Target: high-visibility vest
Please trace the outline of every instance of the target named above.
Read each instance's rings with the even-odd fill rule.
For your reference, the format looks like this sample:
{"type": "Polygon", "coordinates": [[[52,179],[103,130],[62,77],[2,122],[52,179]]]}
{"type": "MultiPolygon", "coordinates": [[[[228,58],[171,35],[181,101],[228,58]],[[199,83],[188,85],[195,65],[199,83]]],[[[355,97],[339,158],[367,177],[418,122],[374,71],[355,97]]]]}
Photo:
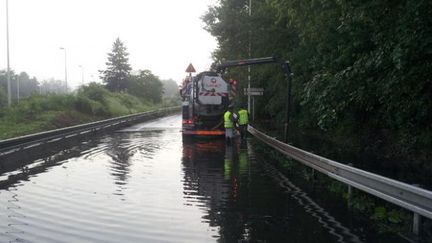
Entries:
{"type": "Polygon", "coordinates": [[[239,116],[239,125],[247,125],[248,123],[248,114],[246,110],[244,109],[242,109],[238,112],[239,116]]]}
{"type": "Polygon", "coordinates": [[[224,114],[224,127],[227,128],[232,128],[233,126],[231,119],[231,113],[230,111],[226,111],[224,114]]]}

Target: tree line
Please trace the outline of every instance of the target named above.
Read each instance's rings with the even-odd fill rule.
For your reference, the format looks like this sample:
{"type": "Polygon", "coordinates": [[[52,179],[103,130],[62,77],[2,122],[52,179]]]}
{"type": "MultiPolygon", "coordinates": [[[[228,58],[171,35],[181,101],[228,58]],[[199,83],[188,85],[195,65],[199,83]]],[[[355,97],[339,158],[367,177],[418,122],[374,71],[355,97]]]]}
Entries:
{"type": "Polygon", "coordinates": [[[0,71],[0,139],[4,139],[54,129],[125,115],[152,110],[159,107],[178,105],[180,101],[176,82],[172,80],[161,80],[149,70],[143,70],[133,71],[128,61],[128,54],[123,43],[118,38],[114,43],[106,64],[106,69],[100,71],[103,83],[92,82],[81,86],[77,89],[68,92],[64,81],[56,80],[51,80],[40,82],[35,78],[31,78],[25,72],[18,74],[10,73],[11,83],[12,105],[8,107],[6,88],[7,90],[7,76],[5,71],[0,71]],[[20,98],[18,103],[18,93],[20,98]]]}
{"type": "MultiPolygon", "coordinates": [[[[261,57],[278,55],[290,61],[293,73],[294,123],[301,128],[314,129],[356,140],[363,149],[391,148],[390,153],[408,154],[421,148],[428,153],[432,145],[432,84],[431,80],[432,68],[432,2],[425,0],[408,0],[386,1],[365,0],[359,1],[319,0],[308,1],[300,0],[252,0],[251,16],[249,13],[249,0],[221,0],[219,5],[211,7],[203,17],[207,29],[218,41],[218,49],[214,51],[213,56],[216,61],[248,58],[250,45],[250,57],[261,57]]],[[[285,97],[286,83],[278,67],[268,66],[252,67],[252,86],[265,88],[266,95],[256,100],[259,114],[262,119],[272,117],[282,122],[285,97]]],[[[229,74],[246,81],[246,69],[232,69],[229,74]]]]}
{"type": "MultiPolygon", "coordinates": [[[[178,96],[176,92],[172,92],[173,89],[177,89],[177,85],[175,81],[171,80],[161,80],[149,70],[143,70],[133,71],[128,61],[128,52],[123,42],[118,37],[113,44],[112,50],[108,55],[108,59],[106,63],[106,69],[99,71],[101,75],[100,77],[104,83],[103,87],[112,92],[125,92],[147,101],[155,103],[160,103],[164,99],[168,99],[172,104],[178,96]]],[[[10,72],[11,88],[11,97],[13,101],[35,95],[60,94],[64,94],[70,92],[66,88],[66,83],[62,80],[51,79],[42,81],[38,81],[36,77],[30,77],[25,71],[17,74],[13,71],[10,72]]],[[[0,70],[0,107],[6,107],[8,98],[7,91],[7,74],[5,70],[0,70]]]]}
{"type": "MultiPolygon", "coordinates": [[[[55,94],[65,93],[65,85],[64,81],[53,79],[46,80],[42,81],[38,81],[36,77],[30,77],[26,72],[22,72],[18,74],[13,71],[10,72],[11,94],[11,99],[15,101],[16,100],[30,97],[30,96],[38,94],[38,95],[55,94]]],[[[3,70],[0,70],[0,108],[7,106],[8,99],[7,88],[7,72],[3,70]]]]}
{"type": "Polygon", "coordinates": [[[131,74],[132,69],[128,61],[128,53],[124,44],[118,37],[113,44],[112,52],[108,54],[108,60],[106,63],[107,69],[99,71],[101,75],[100,77],[103,81],[107,89],[113,92],[127,92],[135,96],[148,99],[153,102],[158,103],[162,101],[163,89],[163,82],[149,70],[138,70],[135,74],[131,74]]]}

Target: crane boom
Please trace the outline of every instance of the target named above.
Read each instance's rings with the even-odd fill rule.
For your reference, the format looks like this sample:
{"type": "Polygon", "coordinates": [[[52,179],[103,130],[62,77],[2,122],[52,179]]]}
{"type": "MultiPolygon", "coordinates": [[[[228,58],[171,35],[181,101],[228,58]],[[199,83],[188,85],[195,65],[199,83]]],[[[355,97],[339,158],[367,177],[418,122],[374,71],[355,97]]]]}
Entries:
{"type": "Polygon", "coordinates": [[[251,59],[237,60],[231,60],[218,64],[213,64],[212,66],[214,71],[218,73],[223,73],[226,68],[246,66],[262,64],[276,63],[280,64],[287,80],[287,103],[284,128],[285,128],[284,137],[286,143],[288,139],[288,127],[290,118],[291,100],[291,77],[292,75],[290,67],[289,62],[277,57],[273,56],[271,57],[255,58],[251,59]]]}
{"type": "Polygon", "coordinates": [[[244,59],[242,60],[234,60],[226,61],[220,64],[216,64],[215,67],[216,72],[220,72],[229,67],[236,67],[261,64],[273,63],[278,62],[278,59],[274,57],[265,57],[263,58],[244,59]]]}

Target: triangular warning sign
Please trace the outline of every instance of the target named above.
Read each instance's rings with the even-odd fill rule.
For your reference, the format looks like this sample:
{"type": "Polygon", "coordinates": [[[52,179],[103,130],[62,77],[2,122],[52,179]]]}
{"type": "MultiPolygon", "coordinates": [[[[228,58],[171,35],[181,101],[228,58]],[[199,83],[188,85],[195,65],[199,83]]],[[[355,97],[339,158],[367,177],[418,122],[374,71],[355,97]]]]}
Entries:
{"type": "Polygon", "coordinates": [[[190,63],[186,70],[186,72],[191,73],[192,73],[196,72],[192,64],[193,63],[190,63]]]}

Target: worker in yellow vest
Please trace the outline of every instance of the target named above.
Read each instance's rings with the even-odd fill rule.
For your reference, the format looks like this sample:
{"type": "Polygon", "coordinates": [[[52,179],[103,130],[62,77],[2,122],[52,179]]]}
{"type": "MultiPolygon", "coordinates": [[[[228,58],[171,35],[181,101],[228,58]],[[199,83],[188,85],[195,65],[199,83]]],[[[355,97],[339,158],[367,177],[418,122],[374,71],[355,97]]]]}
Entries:
{"type": "Polygon", "coordinates": [[[224,118],[225,136],[226,141],[229,145],[232,142],[234,133],[234,121],[233,112],[233,108],[231,105],[227,108],[229,109],[224,113],[224,118]]]}
{"type": "Polygon", "coordinates": [[[247,132],[247,128],[249,121],[249,115],[247,111],[247,110],[242,107],[241,107],[239,111],[238,112],[239,117],[238,122],[240,129],[241,140],[246,139],[247,132]]]}

